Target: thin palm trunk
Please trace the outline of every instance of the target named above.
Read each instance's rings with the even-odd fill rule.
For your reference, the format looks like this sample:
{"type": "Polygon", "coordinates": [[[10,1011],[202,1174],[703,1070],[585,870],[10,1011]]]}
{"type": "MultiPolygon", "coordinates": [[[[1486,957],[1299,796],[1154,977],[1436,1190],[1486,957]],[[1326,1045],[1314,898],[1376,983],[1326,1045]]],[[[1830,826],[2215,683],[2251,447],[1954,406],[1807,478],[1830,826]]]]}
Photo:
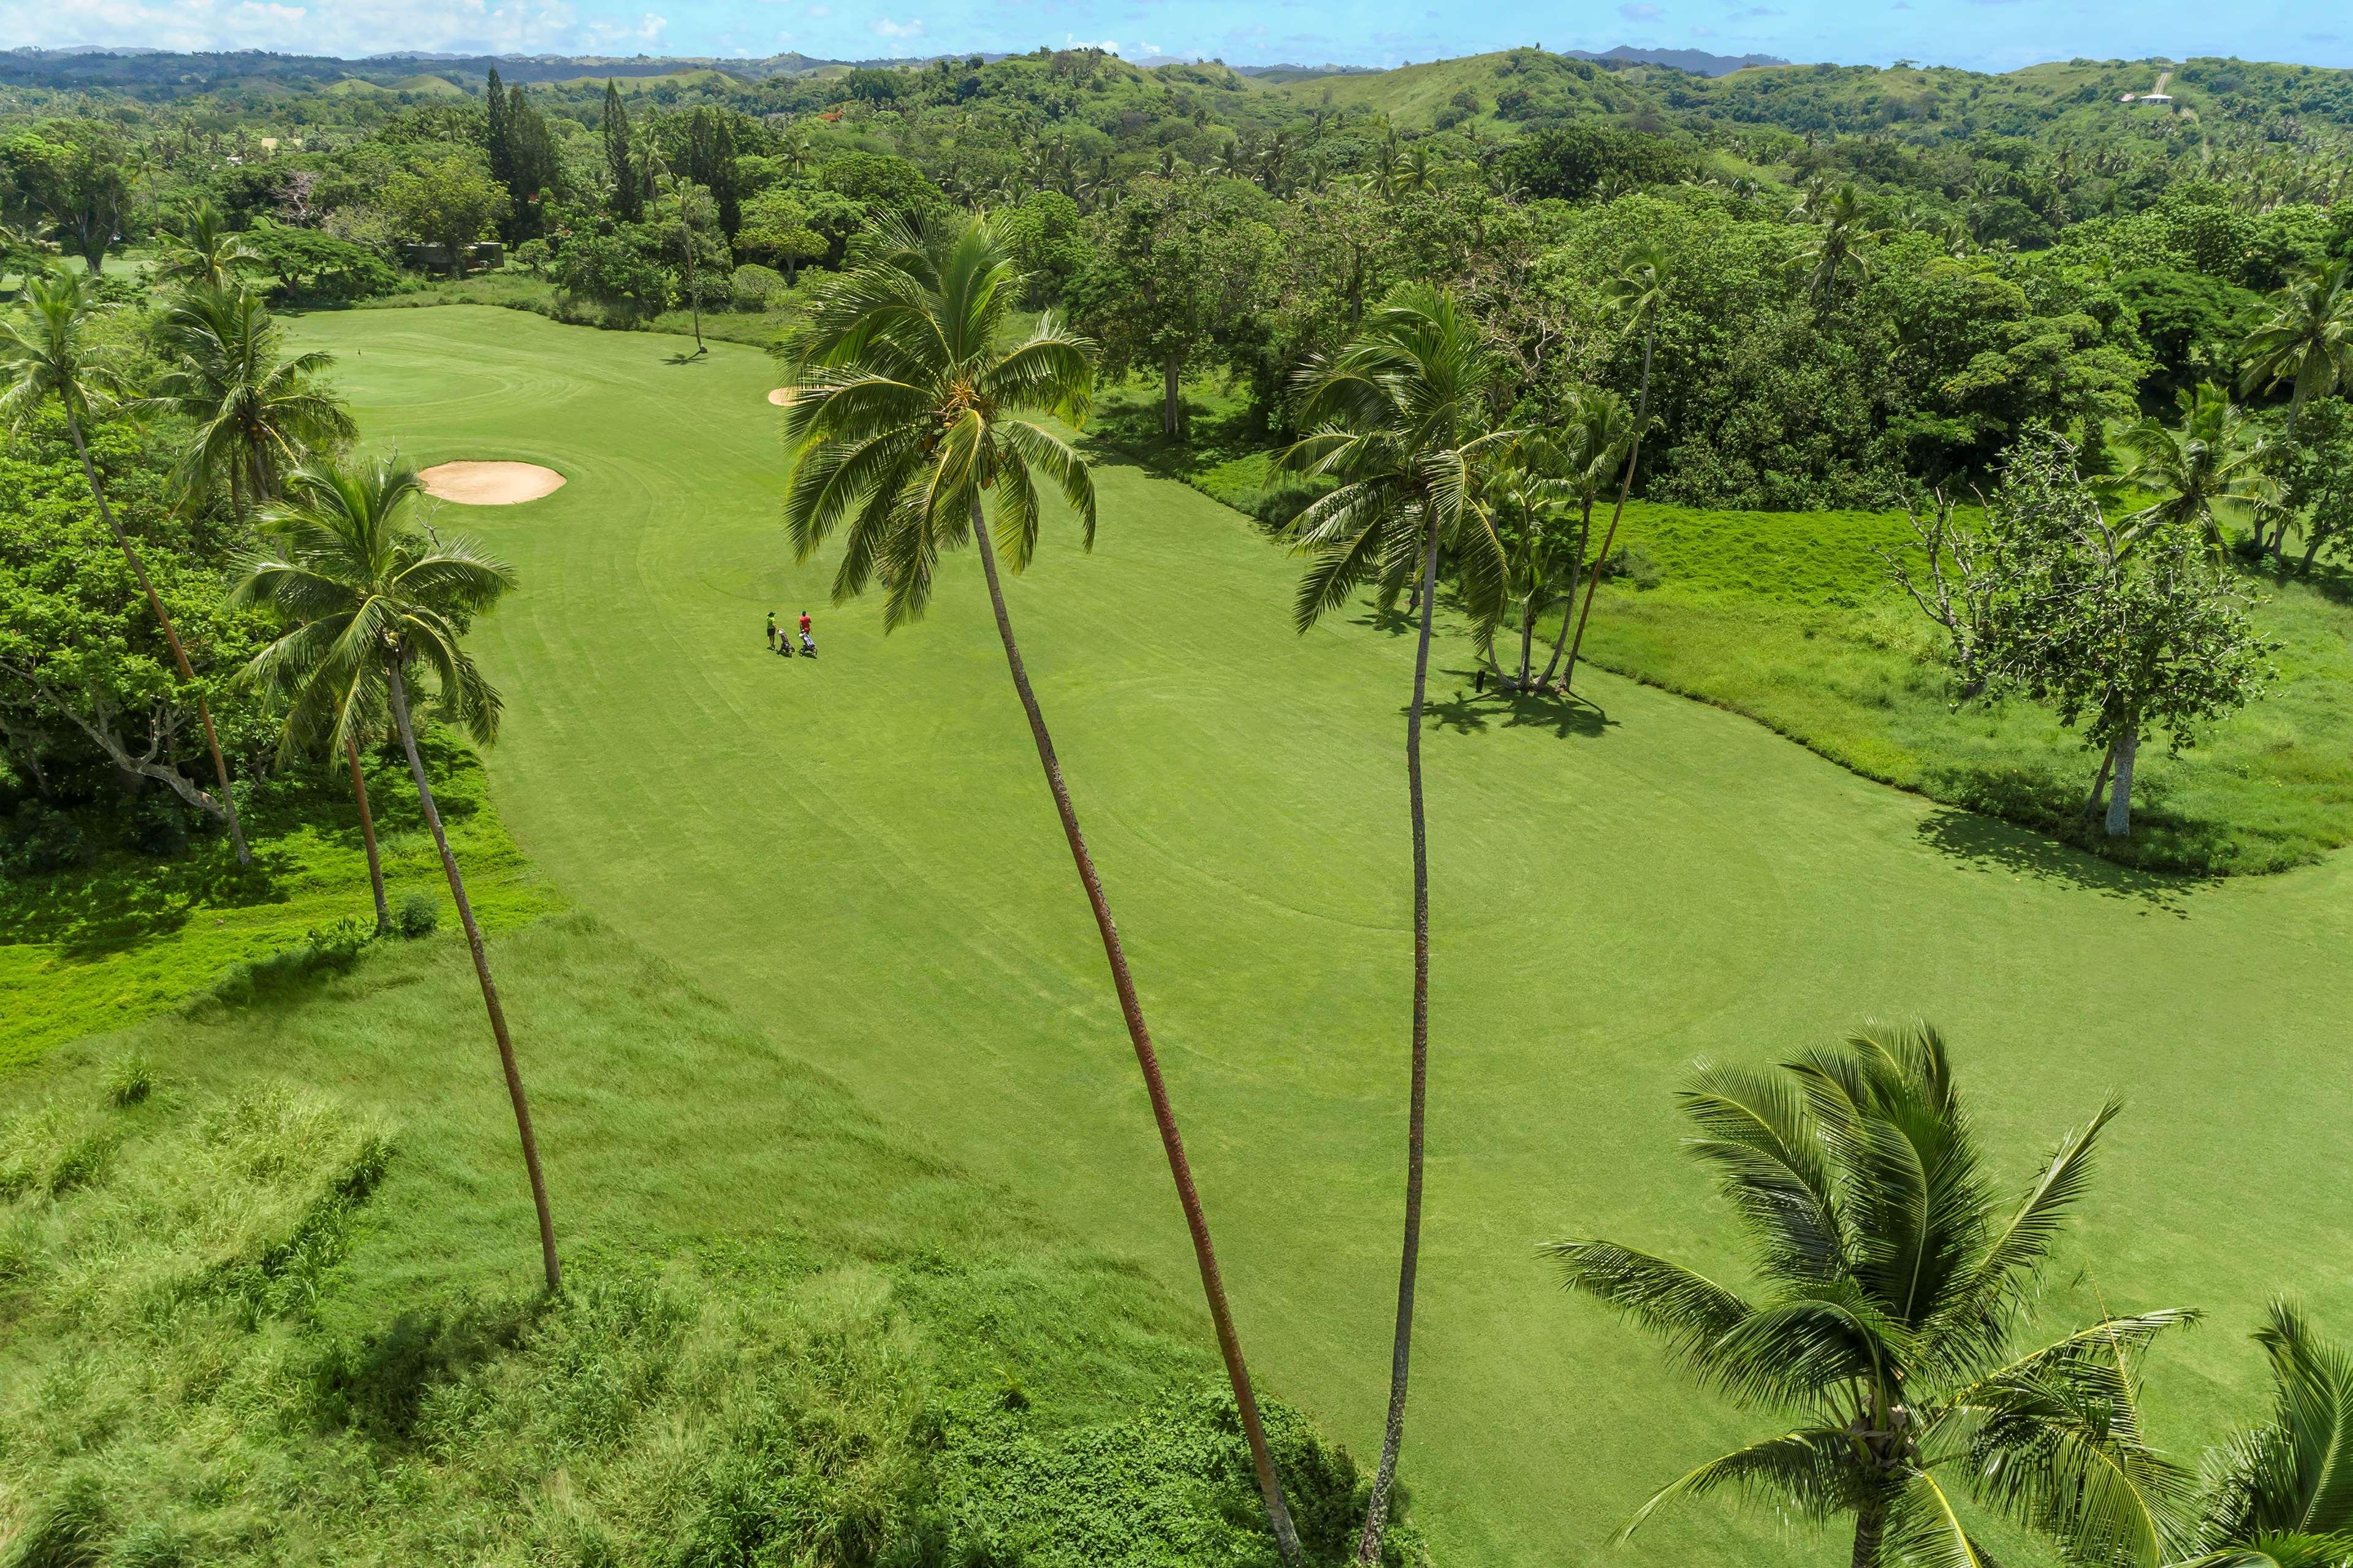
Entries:
{"type": "Polygon", "coordinates": [[[1521,643],[1517,679],[1520,691],[1529,691],[1532,668],[1534,625],[1537,611],[1537,594],[1532,589],[1522,612],[1521,643]]]}
{"type": "Polygon", "coordinates": [[[381,936],[390,929],[391,919],[378,847],[358,750],[354,739],[346,736],[344,747],[354,793],[376,915],[376,933],[381,936]]]}
{"type": "Polygon", "coordinates": [[[1582,583],[1585,550],[1589,539],[1592,503],[1589,495],[1583,503],[1579,535],[1570,573],[1568,591],[1564,601],[1563,620],[1540,684],[1550,686],[1560,665],[1570,635],[1578,595],[1582,583]]]}
{"type": "Polygon", "coordinates": [[[971,503],[971,525],[1009,672],[1026,715],[1054,802],[1102,939],[1120,1003],[1192,1242],[1204,1290],[1271,1525],[1285,1562],[1297,1563],[1302,1551],[1264,1436],[1259,1408],[1232,1319],[1202,1205],[1107,897],[1085,842],[1042,713],[1028,677],[1005,601],[992,545],[977,498],[971,503]]]}
{"type": "Polygon", "coordinates": [[[1642,372],[1634,434],[1621,485],[1601,547],[1594,561],[1562,679],[1564,690],[1573,683],[1575,667],[1602,570],[1628,501],[1647,420],[1647,398],[1651,377],[1655,329],[1654,319],[1646,332],[1642,372]]]}
{"type": "Polygon", "coordinates": [[[1850,1568],[1878,1568],[1885,1526],[1884,1508],[1876,1503],[1866,1503],[1858,1508],[1850,1568]]]}
{"type": "Polygon", "coordinates": [[[1431,634],[1431,612],[1439,543],[1435,517],[1430,522],[1420,577],[1419,636],[1406,748],[1414,894],[1413,980],[1406,1201],[1393,1343],[1390,1392],[1382,1446],[1357,1555],[1362,1565],[1378,1563],[1403,1434],[1416,1291],[1423,1187],[1427,1072],[1429,952],[1428,874],[1420,742],[1431,634]]]}
{"type": "MultiPolygon", "coordinates": [[[[142,559],[114,515],[84,439],[78,417],[69,408],[66,416],[69,433],[79,457],[98,511],[120,547],[163,630],[181,679],[194,688],[196,680],[174,623],[144,568],[142,559]]],[[[242,832],[231,786],[206,697],[200,689],[195,693],[200,720],[218,783],[220,802],[239,866],[250,865],[251,854],[242,832]]]]}
{"type": "Polygon", "coordinates": [[[485,945],[467,895],[460,871],[451,851],[415,739],[403,675],[396,661],[388,667],[389,697],[396,729],[467,938],[510,1094],[537,1216],[546,1287],[551,1294],[561,1289],[561,1272],[547,1195],[529,1107],[500,997],[487,960],[485,945]]]}

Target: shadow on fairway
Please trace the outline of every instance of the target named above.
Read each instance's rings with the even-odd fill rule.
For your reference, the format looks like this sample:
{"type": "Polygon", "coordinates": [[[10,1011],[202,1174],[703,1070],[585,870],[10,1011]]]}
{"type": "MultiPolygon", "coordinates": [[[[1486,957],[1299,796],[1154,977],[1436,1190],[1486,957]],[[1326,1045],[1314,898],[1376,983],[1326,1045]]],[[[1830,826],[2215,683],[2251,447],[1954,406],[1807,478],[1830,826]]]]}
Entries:
{"type": "Polygon", "coordinates": [[[1939,808],[1918,826],[1921,839],[1943,854],[1974,870],[2001,872],[2141,905],[2187,918],[2189,894],[2219,879],[2157,874],[2123,866],[1994,818],[1960,809],[1939,808]]]}
{"type": "MultiPolygon", "coordinates": [[[[1577,694],[1476,693],[1468,684],[1476,672],[1466,670],[1448,670],[1438,674],[1461,682],[1447,698],[1431,694],[1425,702],[1425,715],[1439,728],[1464,735],[1481,734],[1493,727],[1548,727],[1556,737],[1597,737],[1618,726],[1604,709],[1577,694]]],[[[1402,717],[1409,711],[1409,703],[1398,710],[1402,717]]]]}

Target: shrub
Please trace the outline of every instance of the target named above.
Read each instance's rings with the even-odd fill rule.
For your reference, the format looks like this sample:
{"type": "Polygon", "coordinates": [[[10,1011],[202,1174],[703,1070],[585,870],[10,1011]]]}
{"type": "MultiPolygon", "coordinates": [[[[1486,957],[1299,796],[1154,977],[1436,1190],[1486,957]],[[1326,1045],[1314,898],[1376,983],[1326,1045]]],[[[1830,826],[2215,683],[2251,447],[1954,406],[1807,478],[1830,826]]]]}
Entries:
{"type": "Polygon", "coordinates": [[[282,992],[321,976],[348,970],[374,935],[372,924],[348,916],[326,927],[310,929],[301,945],[269,957],[229,967],[215,981],[211,994],[216,1001],[234,1006],[247,1005],[265,995],[282,992]]]}
{"type": "Polygon", "coordinates": [[[108,1071],[106,1084],[110,1099],[117,1107],[128,1107],[142,1103],[150,1097],[153,1086],[152,1065],[143,1057],[134,1053],[117,1059],[108,1071]]]}
{"type": "Polygon", "coordinates": [[[773,269],[754,263],[737,266],[732,276],[730,292],[733,304],[738,311],[755,312],[767,310],[775,297],[786,289],[785,278],[773,269]]]}
{"type": "Polygon", "coordinates": [[[393,929],[405,939],[417,939],[431,935],[438,925],[438,903],[433,896],[422,891],[412,891],[403,898],[394,916],[393,929]]]}
{"type": "Polygon", "coordinates": [[[132,840],[140,852],[159,859],[171,858],[186,850],[190,836],[185,812],[174,797],[153,791],[142,798],[132,817],[132,840]]]}
{"type": "Polygon", "coordinates": [[[37,1506],[23,1532],[16,1537],[6,1561],[10,1568],[99,1568],[107,1561],[107,1543],[113,1531],[113,1519],[106,1486],[96,1474],[82,1469],[69,1476],[37,1506]]]}
{"type": "Polygon", "coordinates": [[[37,801],[26,801],[18,809],[5,836],[0,838],[0,871],[17,876],[47,875],[90,863],[94,853],[79,824],[69,814],[37,801]]]}

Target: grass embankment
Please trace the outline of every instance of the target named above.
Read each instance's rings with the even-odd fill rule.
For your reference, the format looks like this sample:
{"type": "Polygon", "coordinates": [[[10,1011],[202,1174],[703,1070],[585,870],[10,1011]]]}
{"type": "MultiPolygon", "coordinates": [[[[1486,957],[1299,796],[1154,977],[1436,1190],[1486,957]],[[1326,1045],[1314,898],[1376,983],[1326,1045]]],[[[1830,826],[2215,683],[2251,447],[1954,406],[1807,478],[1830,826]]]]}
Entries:
{"type": "MultiPolygon", "coordinates": [[[[257,966],[303,950],[309,935],[347,918],[375,922],[355,806],[342,769],[316,769],[278,779],[254,791],[242,805],[255,864],[240,870],[223,833],[198,835],[182,853],[158,859],[122,844],[106,844],[90,865],[45,877],[0,879],[0,1072],[82,1034],[127,1027],[257,966]]],[[[428,741],[437,793],[476,909],[491,930],[504,929],[559,906],[554,894],[528,876],[512,842],[487,804],[480,760],[461,746],[428,741]]],[[[396,753],[369,752],[364,758],[392,906],[421,894],[449,913],[445,880],[406,771],[396,753]]]]}
{"type": "MultiPolygon", "coordinates": [[[[1132,1266],[1060,1237],[1021,1204],[884,1131],[841,1090],[614,933],[575,913],[502,934],[491,947],[533,1099],[569,1274],[562,1298],[540,1296],[529,1199],[470,965],[456,937],[375,946],[356,965],[238,1005],[216,1000],[56,1054],[0,1087],[0,1555],[10,1563],[1015,1563],[1050,1568],[1273,1563],[1224,1385],[1188,1312],[1132,1266]]],[[[1345,1555],[1356,1471],[1281,1405],[1269,1417],[1295,1509],[1321,1562],[1345,1555]]]]}
{"type": "MultiPolygon", "coordinates": [[[[1890,581],[1884,550],[1917,558],[1916,540],[1902,513],[1823,512],[1792,514],[1713,512],[1633,502],[1617,536],[1624,568],[1599,593],[1583,656],[1609,671],[1748,715],[1866,778],[2020,824],[2131,866],[2199,874],[2263,874],[2309,863],[2353,840],[2353,575],[2324,564],[2308,578],[2264,570],[2247,575],[2258,632],[2279,642],[2278,675],[2263,697],[2173,757],[2161,743],[2143,747],[2130,838],[2113,841],[2081,810],[2100,757],[2036,705],[2019,700],[1959,704],[1943,662],[1943,636],[1890,581]]],[[[1231,397],[1209,394],[1187,442],[1157,435],[1157,403],[1126,387],[1105,398],[1100,439],[1267,524],[1288,519],[1314,491],[1272,471],[1264,439],[1247,429],[1231,397]]],[[[1560,622],[1554,615],[1541,628],[1546,649],[1560,622]]]]}
{"type": "MultiPolygon", "coordinates": [[[[695,319],[687,309],[671,309],[643,319],[628,317],[583,302],[569,300],[548,280],[513,267],[459,278],[422,278],[399,292],[358,302],[350,308],[364,310],[417,308],[458,304],[483,304],[527,312],[565,323],[611,330],[691,335],[695,319]]],[[[701,316],[701,332],[705,340],[731,342],[766,349],[800,314],[793,294],[779,296],[767,310],[735,310],[725,301],[723,286],[719,298],[706,303],[701,316]]]]}

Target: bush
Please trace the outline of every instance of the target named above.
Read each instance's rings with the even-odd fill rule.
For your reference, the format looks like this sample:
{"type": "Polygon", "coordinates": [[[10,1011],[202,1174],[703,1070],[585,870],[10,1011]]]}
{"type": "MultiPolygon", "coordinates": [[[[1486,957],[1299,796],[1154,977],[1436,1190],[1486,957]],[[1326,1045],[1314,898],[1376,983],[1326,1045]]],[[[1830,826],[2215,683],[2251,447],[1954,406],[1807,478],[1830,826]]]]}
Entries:
{"type": "Polygon", "coordinates": [[[258,959],[229,967],[213,984],[213,1000],[233,1006],[245,1006],[267,995],[283,993],[321,976],[348,970],[374,935],[372,924],[349,916],[326,927],[310,929],[300,946],[258,959]]]}
{"type": "Polygon", "coordinates": [[[1250,513],[1262,524],[1278,528],[1287,525],[1306,507],[1321,496],[1328,487],[1298,476],[1286,474],[1276,477],[1250,504],[1250,513]]]}
{"type": "Polygon", "coordinates": [[[0,838],[0,872],[17,876],[45,875],[89,863],[94,853],[79,824],[69,814],[37,801],[26,801],[18,809],[5,836],[0,838]]]}
{"type": "Polygon", "coordinates": [[[75,1472],[37,1507],[22,1533],[16,1537],[6,1561],[10,1568],[99,1568],[107,1561],[107,1543],[115,1528],[107,1487],[98,1476],[86,1470],[75,1472]]]}
{"type": "Polygon", "coordinates": [[[403,938],[417,939],[430,936],[438,925],[438,903],[433,896],[422,891],[413,891],[403,898],[394,916],[393,929],[403,938]]]}
{"type": "Polygon", "coordinates": [[[767,310],[775,297],[787,287],[782,275],[771,268],[754,263],[748,263],[735,268],[731,280],[730,296],[735,309],[746,312],[756,312],[767,310]]]}
{"type": "Polygon", "coordinates": [[[153,1088],[153,1065],[143,1057],[134,1053],[120,1058],[110,1067],[106,1079],[107,1091],[111,1103],[120,1107],[129,1107],[142,1103],[149,1097],[153,1088]]]}
{"type": "Polygon", "coordinates": [[[140,852],[158,859],[168,859],[185,852],[191,838],[185,811],[176,799],[162,792],[150,792],[142,799],[132,815],[131,838],[140,852]]]}

